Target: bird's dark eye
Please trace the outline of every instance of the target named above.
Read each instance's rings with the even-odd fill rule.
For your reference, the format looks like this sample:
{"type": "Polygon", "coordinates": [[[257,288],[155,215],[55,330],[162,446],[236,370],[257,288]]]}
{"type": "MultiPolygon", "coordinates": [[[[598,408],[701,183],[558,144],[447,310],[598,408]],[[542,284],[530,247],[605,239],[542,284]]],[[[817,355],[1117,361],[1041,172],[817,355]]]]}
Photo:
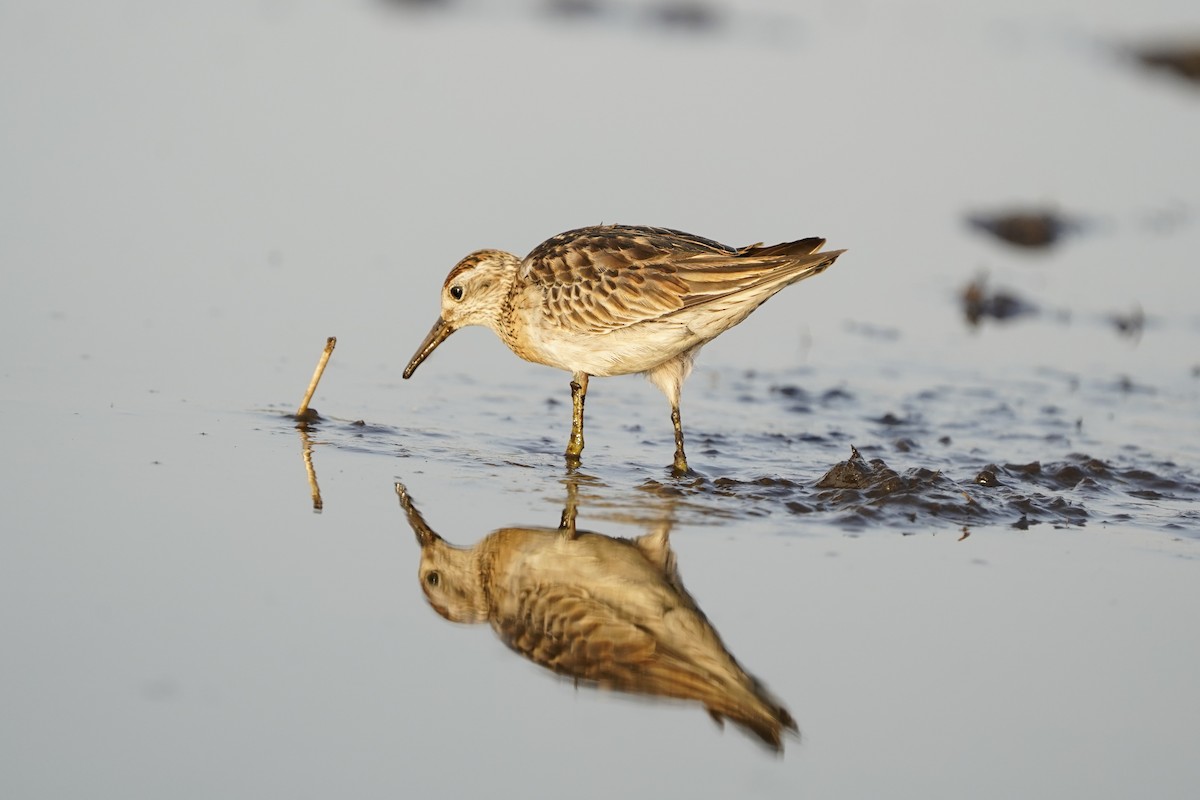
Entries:
{"type": "Polygon", "coordinates": [[[440,582],[440,574],[436,571],[430,571],[425,577],[425,582],[431,587],[437,587],[440,582]]]}
{"type": "Polygon", "coordinates": [[[462,300],[464,293],[462,286],[458,285],[451,287],[450,294],[455,300],[462,300]]]}

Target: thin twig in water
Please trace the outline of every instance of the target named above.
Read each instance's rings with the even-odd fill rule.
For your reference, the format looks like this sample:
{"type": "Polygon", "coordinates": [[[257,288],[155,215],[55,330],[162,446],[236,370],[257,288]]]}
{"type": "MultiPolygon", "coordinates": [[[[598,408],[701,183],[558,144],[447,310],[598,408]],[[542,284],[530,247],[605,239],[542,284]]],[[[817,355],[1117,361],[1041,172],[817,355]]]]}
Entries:
{"type": "Polygon", "coordinates": [[[315,392],[333,350],[336,345],[336,337],[329,337],[322,355],[315,370],[309,386],[301,404],[295,416],[297,420],[304,421],[309,420],[311,416],[315,415],[315,411],[310,415],[309,404],[315,392]]]}

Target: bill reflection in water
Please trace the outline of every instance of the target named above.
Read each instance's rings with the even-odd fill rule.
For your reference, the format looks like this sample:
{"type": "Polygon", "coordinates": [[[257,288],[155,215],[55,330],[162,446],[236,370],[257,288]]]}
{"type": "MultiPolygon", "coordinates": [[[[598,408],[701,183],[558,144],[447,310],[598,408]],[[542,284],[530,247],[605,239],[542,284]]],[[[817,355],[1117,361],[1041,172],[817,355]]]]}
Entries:
{"type": "Polygon", "coordinates": [[[630,693],[701,702],[715,721],[731,720],[777,752],[782,750],[781,734],[798,730],[787,709],[738,664],[681,582],[668,540],[670,522],[665,521],[648,534],[631,540],[576,529],[574,503],[569,500],[559,528],[505,528],[493,532],[471,548],[449,544],[429,527],[401,483],[395,489],[421,548],[419,579],[428,602],[443,618],[460,623],[488,623],[509,648],[537,664],[583,684],[630,693]]]}

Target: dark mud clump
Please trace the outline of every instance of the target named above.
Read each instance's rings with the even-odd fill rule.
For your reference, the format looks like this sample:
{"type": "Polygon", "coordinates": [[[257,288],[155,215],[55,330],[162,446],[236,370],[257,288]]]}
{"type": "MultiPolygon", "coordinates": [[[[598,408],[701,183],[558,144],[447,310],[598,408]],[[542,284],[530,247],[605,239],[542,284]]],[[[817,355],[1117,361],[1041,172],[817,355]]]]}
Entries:
{"type": "Polygon", "coordinates": [[[816,503],[836,512],[842,524],[851,527],[865,527],[869,524],[889,524],[912,525],[921,521],[947,520],[955,523],[1001,525],[1033,517],[1057,526],[1085,524],[1089,514],[1076,503],[1066,499],[1028,491],[1026,487],[1009,487],[999,478],[995,467],[990,465],[969,477],[952,477],[940,471],[922,467],[911,468],[901,473],[891,468],[880,458],[866,459],[853,447],[850,458],[833,466],[814,486],[816,503]]]}
{"type": "Polygon", "coordinates": [[[987,285],[986,278],[980,276],[967,285],[961,293],[961,302],[965,319],[972,326],[977,326],[985,319],[1005,321],[1038,313],[1036,306],[1008,290],[992,289],[987,285]]]}
{"type": "Polygon", "coordinates": [[[1175,76],[1200,85],[1200,41],[1186,44],[1166,44],[1147,47],[1137,51],[1135,55],[1142,65],[1155,70],[1167,72],[1175,76]]]}
{"type": "MultiPolygon", "coordinates": [[[[696,479],[686,484],[643,483],[642,490],[688,498],[694,503],[707,496],[738,500],[740,514],[759,516],[778,513],[824,518],[851,532],[878,528],[911,532],[946,526],[1001,526],[1025,530],[1033,526],[1072,527],[1136,520],[1131,512],[1113,512],[1114,505],[1129,508],[1131,501],[1192,500],[1200,495],[1196,482],[1182,473],[1172,477],[1140,468],[1124,469],[1085,454],[1071,453],[1060,461],[1019,464],[985,464],[972,474],[954,475],[922,466],[896,471],[881,458],[866,458],[854,447],[849,458],[832,466],[818,481],[807,483],[779,477],[696,479]]],[[[1161,521],[1166,528],[1187,530],[1200,524],[1200,512],[1165,512],[1161,521]]]]}
{"type": "Polygon", "coordinates": [[[1065,234],[1080,230],[1083,226],[1080,222],[1050,211],[1036,210],[1015,210],[995,213],[975,213],[967,216],[967,222],[974,229],[983,231],[1013,246],[1026,249],[1042,249],[1058,243],[1065,234]]]}

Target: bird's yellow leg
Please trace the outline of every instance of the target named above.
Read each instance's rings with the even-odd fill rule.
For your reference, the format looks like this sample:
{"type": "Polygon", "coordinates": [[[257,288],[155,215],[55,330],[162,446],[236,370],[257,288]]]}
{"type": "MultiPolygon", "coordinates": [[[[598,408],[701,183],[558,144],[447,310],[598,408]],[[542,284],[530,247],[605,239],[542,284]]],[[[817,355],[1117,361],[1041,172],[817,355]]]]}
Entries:
{"type": "Polygon", "coordinates": [[[675,443],[676,447],[674,456],[673,471],[677,477],[689,474],[691,472],[688,466],[684,450],[684,444],[680,413],[677,405],[672,406],[671,418],[674,429],[675,443]]]}
{"type": "Polygon", "coordinates": [[[584,447],[583,424],[584,408],[589,376],[585,373],[575,373],[571,382],[572,402],[572,429],[565,455],[568,467],[577,467],[581,461],[580,456],[584,447]]]}
{"type": "Polygon", "coordinates": [[[577,516],[578,492],[577,479],[573,476],[569,476],[565,482],[567,486],[567,496],[560,520],[559,530],[566,538],[573,539],[577,534],[576,522],[577,516]]]}

